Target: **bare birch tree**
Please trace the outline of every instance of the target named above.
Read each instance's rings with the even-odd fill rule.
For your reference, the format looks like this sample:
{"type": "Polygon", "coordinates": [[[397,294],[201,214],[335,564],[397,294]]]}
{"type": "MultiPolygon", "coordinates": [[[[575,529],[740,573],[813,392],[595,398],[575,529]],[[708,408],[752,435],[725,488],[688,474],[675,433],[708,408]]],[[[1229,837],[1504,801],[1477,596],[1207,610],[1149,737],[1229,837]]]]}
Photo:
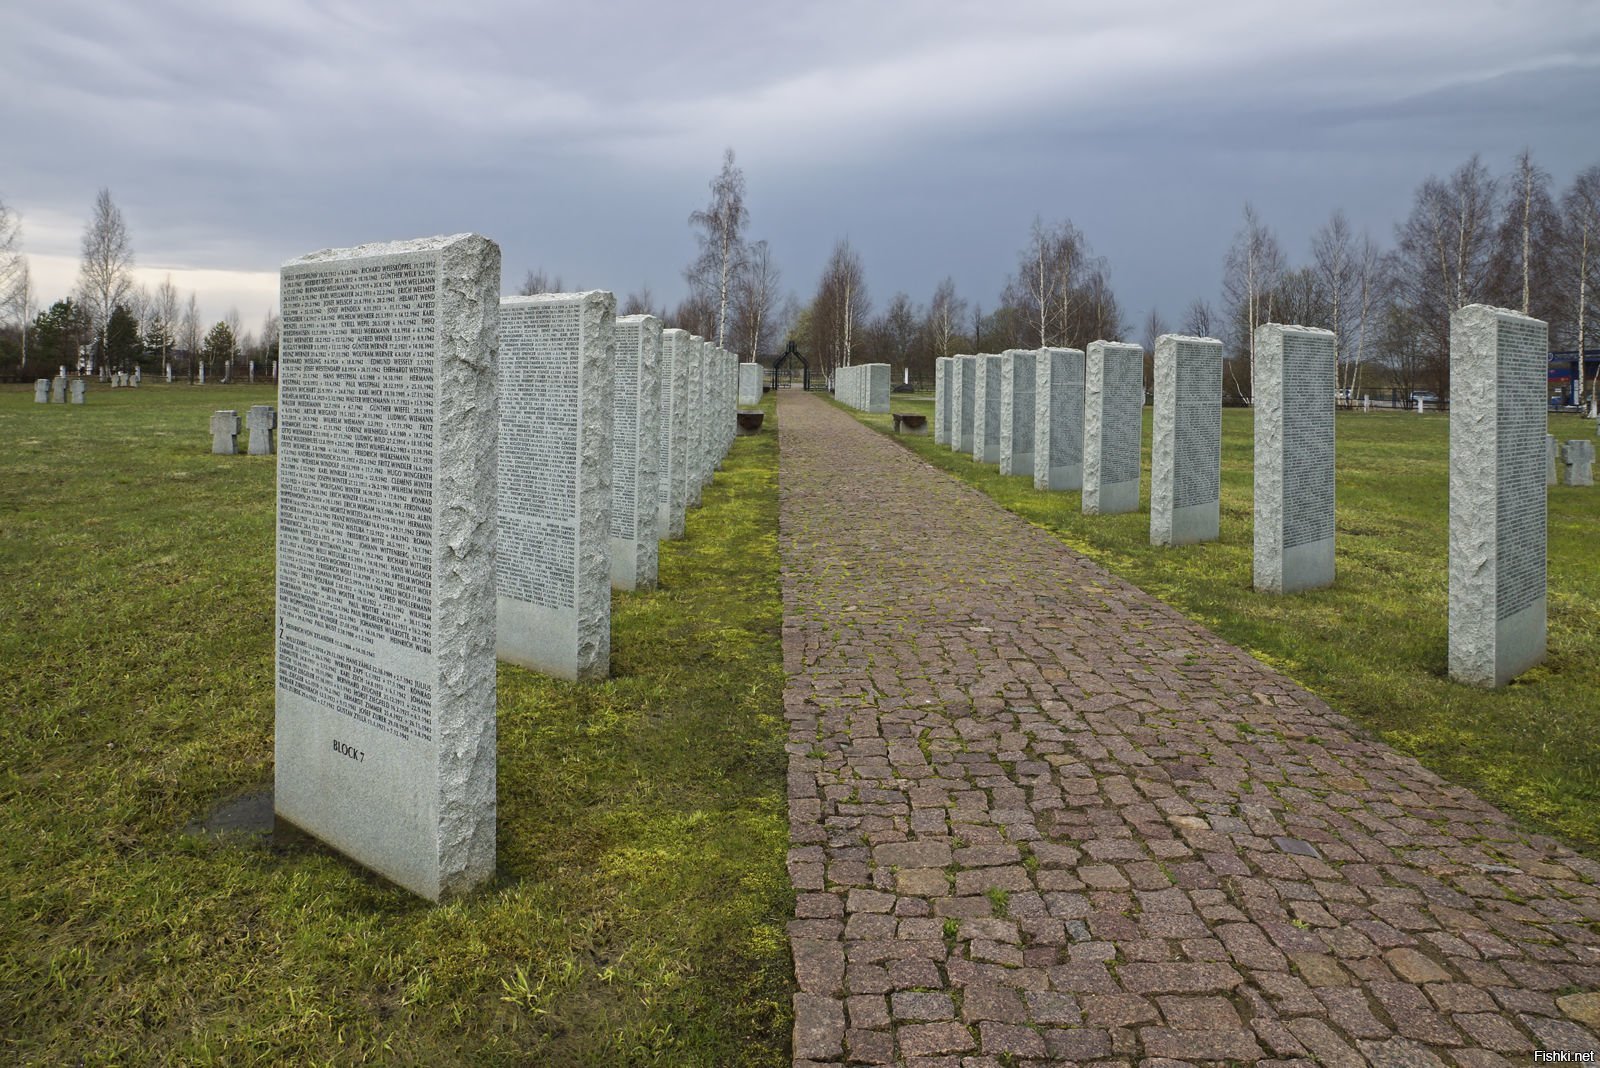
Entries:
{"type": "Polygon", "coordinates": [[[819,347],[825,369],[830,375],[835,368],[851,366],[857,338],[871,310],[862,263],[845,238],[836,244],[822,275],[812,307],[811,324],[814,344],[819,347]]]}
{"type": "Polygon", "coordinates": [[[744,347],[749,361],[759,357],[761,340],[769,333],[780,296],[779,288],[780,272],[771,254],[769,243],[763,239],[750,244],[735,285],[733,314],[735,345],[744,347]]]}
{"type": "Polygon", "coordinates": [[[529,296],[547,293],[557,293],[565,291],[563,281],[559,275],[549,276],[542,266],[534,270],[529,270],[518,290],[518,295],[529,296]]]}
{"type": "Polygon", "coordinates": [[[1197,337],[1214,337],[1217,330],[1217,317],[1210,303],[1202,298],[1196,298],[1186,310],[1182,329],[1187,335],[1197,337]]]}
{"type": "MultiPolygon", "coordinates": [[[[1600,165],[1594,165],[1579,173],[1563,197],[1565,262],[1568,269],[1568,278],[1565,284],[1571,300],[1576,347],[1579,353],[1578,376],[1582,377],[1582,356],[1600,329],[1600,310],[1594,297],[1600,280],[1600,165]]],[[[1588,386],[1591,402],[1600,392],[1600,367],[1588,386]]]]}
{"type": "Polygon", "coordinates": [[[936,288],[928,308],[927,331],[933,347],[935,356],[946,357],[952,354],[953,343],[958,334],[960,322],[965,313],[966,301],[957,296],[953,279],[947,276],[936,288]]]}
{"type": "Polygon", "coordinates": [[[188,377],[192,384],[200,360],[203,340],[201,318],[196,294],[191,291],[184,308],[178,334],[178,345],[188,352],[188,377]]]}
{"type": "Polygon", "coordinates": [[[1237,233],[1224,261],[1223,297],[1232,329],[1235,357],[1228,362],[1229,374],[1237,394],[1243,398],[1251,395],[1247,388],[1253,368],[1255,327],[1271,320],[1273,312],[1272,298],[1286,269],[1284,254],[1274,232],[1262,222],[1251,205],[1247,203],[1244,209],[1244,226],[1237,233]]]}
{"type": "Polygon", "coordinates": [[[160,358],[164,370],[167,365],[170,346],[175,342],[178,325],[179,309],[178,293],[168,273],[156,288],[152,298],[155,309],[155,316],[159,321],[161,329],[158,337],[160,358]]]}
{"type": "Polygon", "coordinates": [[[725,150],[722,169],[710,184],[712,198],[706,209],[693,212],[689,218],[690,225],[699,229],[700,256],[685,272],[686,281],[712,298],[715,309],[715,341],[718,346],[725,346],[729,306],[745,253],[743,233],[749,217],[744,205],[745,181],[742,171],[735,164],[734,150],[730,147],[725,150]]]}
{"type": "Polygon", "coordinates": [[[90,315],[101,352],[106,349],[106,331],[112,311],[125,300],[131,287],[131,273],[134,257],[125,221],[112,199],[109,189],[103,187],[97,195],[93,215],[84,232],[79,285],[81,299],[90,315]]]}

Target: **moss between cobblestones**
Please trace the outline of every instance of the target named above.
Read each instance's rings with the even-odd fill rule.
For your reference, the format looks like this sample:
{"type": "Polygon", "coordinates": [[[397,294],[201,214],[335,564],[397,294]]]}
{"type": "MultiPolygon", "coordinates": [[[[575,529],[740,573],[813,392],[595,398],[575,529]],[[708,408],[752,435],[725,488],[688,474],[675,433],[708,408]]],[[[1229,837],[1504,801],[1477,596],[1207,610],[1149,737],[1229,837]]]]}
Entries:
{"type": "MultiPolygon", "coordinates": [[[[1340,411],[1337,420],[1337,581],[1333,588],[1283,598],[1252,590],[1252,420],[1248,409],[1224,410],[1220,542],[1165,550],[1149,544],[1150,414],[1145,409],[1142,507],[1127,515],[1084,517],[1079,492],[1036,492],[1029,477],[1003,475],[923,436],[894,435],[889,415],[867,415],[839,405],[839,409],[897,441],[935,466],[973,485],[1010,510],[1291,676],[1344,713],[1442,774],[1467,785],[1533,824],[1560,833],[1591,855],[1600,855],[1600,566],[1596,566],[1600,512],[1600,490],[1590,487],[1549,488],[1549,656],[1501,692],[1485,692],[1447,679],[1448,541],[1448,415],[1340,411]]],[[[1554,415],[1549,430],[1560,439],[1592,435],[1592,425],[1575,416],[1554,415]]],[[[895,395],[893,410],[932,415],[932,397],[895,395]]]]}
{"type": "Polygon", "coordinates": [[[612,680],[578,687],[505,666],[499,672],[499,876],[481,892],[441,907],[428,906],[321,848],[244,834],[216,837],[179,833],[217,802],[272,781],[273,461],[209,455],[209,411],[273,401],[270,387],[95,389],[87,406],[33,406],[30,388],[0,390],[0,587],[5,590],[0,622],[0,1059],[10,1063],[787,1064],[793,975],[784,931],[794,903],[784,864],[787,843],[774,407],[760,436],[740,439],[681,540],[663,546],[661,591],[615,599],[612,680]]]}

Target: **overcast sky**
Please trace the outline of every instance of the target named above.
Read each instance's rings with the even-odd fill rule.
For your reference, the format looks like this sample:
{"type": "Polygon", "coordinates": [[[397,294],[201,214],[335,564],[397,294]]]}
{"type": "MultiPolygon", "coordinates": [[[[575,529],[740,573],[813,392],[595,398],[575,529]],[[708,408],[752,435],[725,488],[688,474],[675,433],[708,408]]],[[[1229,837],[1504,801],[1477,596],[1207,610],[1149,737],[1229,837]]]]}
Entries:
{"type": "Polygon", "coordinates": [[[506,290],[541,265],[573,288],[652,289],[659,303],[683,296],[682,267],[695,254],[687,214],[704,205],[724,147],[733,146],[747,179],[751,237],[769,239],[786,287],[808,300],[833,242],[847,235],[862,257],[876,306],[903,289],[921,304],[947,273],[963,296],[992,307],[1034,218],[1073,220],[1108,264],[1131,328],[1155,305],[1174,323],[1195,296],[1217,301],[1220,263],[1248,200],[1302,262],[1312,233],[1336,206],[1386,244],[1423,178],[1448,172],[1476,151],[1499,174],[1525,145],[1561,186],[1600,157],[1600,0],[1344,0],[1312,3],[1167,0],[971,3],[930,0],[758,3],[303,2],[299,0],[13,0],[0,11],[0,197],[18,211],[42,303],[67,294],[76,277],[81,235],[98,187],[109,186],[130,227],[141,278],[197,290],[208,322],[235,306],[252,329],[276,302],[278,265],[313,249],[474,230],[502,245],[506,290]]]}

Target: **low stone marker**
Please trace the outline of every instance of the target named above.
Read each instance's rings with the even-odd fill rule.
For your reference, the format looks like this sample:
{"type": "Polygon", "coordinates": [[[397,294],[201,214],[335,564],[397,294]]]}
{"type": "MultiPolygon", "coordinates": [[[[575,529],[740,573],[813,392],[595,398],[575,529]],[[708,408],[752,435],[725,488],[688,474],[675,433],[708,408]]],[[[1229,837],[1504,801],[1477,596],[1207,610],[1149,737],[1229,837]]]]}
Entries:
{"type": "Polygon", "coordinates": [[[950,357],[936,357],[935,362],[935,390],[933,438],[936,444],[947,444],[949,439],[950,357]]]}
{"type": "Polygon", "coordinates": [[[121,372],[110,373],[109,380],[109,388],[114,389],[121,387],[121,372]]]}
{"type": "Polygon", "coordinates": [[[1370,396],[1364,394],[1362,399],[1363,405],[1363,413],[1370,413],[1370,396]]]}
{"type": "Polygon", "coordinates": [[[761,402],[763,391],[764,368],[758,363],[751,362],[738,364],[739,381],[738,398],[737,403],[742,406],[757,405],[761,402]]]}
{"type": "Polygon", "coordinates": [[[210,420],[210,429],[212,436],[212,454],[231,455],[237,453],[237,438],[240,428],[240,419],[236,410],[214,410],[210,420]]]}
{"type": "Polygon", "coordinates": [[[1265,323],[1256,329],[1252,384],[1254,415],[1254,585],[1257,590],[1284,594],[1329,586],[1334,582],[1335,472],[1334,432],[1335,335],[1328,330],[1265,323]]]}
{"type": "Polygon", "coordinates": [[[275,813],[408,889],[432,901],[468,890],[494,874],[496,819],[496,667],[495,663],[496,411],[495,359],[501,266],[498,246],[468,234],[318,252],[285,264],[280,275],[282,307],[277,550],[277,701],[275,813]]]}
{"type": "Polygon", "coordinates": [[[36,379],[35,388],[35,403],[49,403],[51,391],[51,380],[47,378],[36,379]]]}
{"type": "Polygon", "coordinates": [[[1156,339],[1154,358],[1154,407],[1152,447],[1151,543],[1172,546],[1217,540],[1220,528],[1220,472],[1222,343],[1215,339],[1164,334],[1156,339]]]}
{"type": "Polygon", "coordinates": [[[254,405],[249,410],[246,417],[246,424],[249,432],[247,448],[249,455],[272,455],[274,451],[274,438],[277,425],[277,414],[274,408],[268,405],[254,405]]]}
{"type": "Polygon", "coordinates": [[[948,444],[954,451],[970,454],[973,449],[975,418],[977,368],[979,364],[979,357],[968,355],[954,357],[951,365],[951,420],[948,444]]]}
{"type": "Polygon", "coordinates": [[[1558,442],[1554,435],[1546,434],[1546,485],[1556,485],[1560,480],[1558,472],[1560,468],[1558,442]]]}
{"type": "Polygon", "coordinates": [[[662,329],[661,320],[652,315],[629,315],[616,319],[612,435],[612,462],[610,528],[610,581],[614,590],[655,589],[658,575],[658,519],[662,329]]]}
{"type": "Polygon", "coordinates": [[[1593,486],[1593,466],[1595,454],[1594,442],[1587,439],[1570,439],[1562,445],[1563,475],[1563,484],[1571,486],[1593,486]]]}
{"type": "Polygon", "coordinates": [[[51,401],[54,403],[66,403],[66,393],[68,378],[64,375],[60,375],[52,380],[51,401]]]}
{"type": "Polygon", "coordinates": [[[1034,469],[1036,404],[1035,399],[1038,353],[1026,350],[1006,350],[1001,358],[999,470],[1004,475],[1032,475],[1034,469]]]}
{"type": "Polygon", "coordinates": [[[165,366],[165,377],[166,383],[170,385],[173,380],[173,373],[170,363],[165,366]]]}
{"type": "Polygon", "coordinates": [[[203,364],[198,367],[198,384],[205,384],[206,378],[206,372],[205,367],[203,364]]]}
{"type": "Polygon", "coordinates": [[[142,382],[142,368],[136,368],[133,373],[131,379],[131,385],[136,388],[140,386],[142,382]]]}
{"type": "Polygon", "coordinates": [[[1449,601],[1449,674],[1460,682],[1496,688],[1544,659],[1546,650],[1547,491],[1540,471],[1547,420],[1548,325],[1516,312],[1479,304],[1452,312],[1450,340],[1449,601]]]}
{"type": "Polygon", "coordinates": [[[662,350],[660,368],[661,409],[659,419],[660,440],[658,454],[658,536],[663,539],[675,539],[684,536],[687,501],[687,475],[686,468],[688,440],[687,417],[688,363],[689,333],[677,327],[662,330],[662,350]]]}
{"type": "Polygon", "coordinates": [[[1036,354],[1034,487],[1040,490],[1055,491],[1081,489],[1082,483],[1085,354],[1082,350],[1065,348],[1044,348],[1036,354]]]}
{"type": "Polygon", "coordinates": [[[81,405],[85,403],[86,393],[86,383],[84,379],[80,377],[71,380],[69,388],[70,403],[81,405]]]}
{"type": "Polygon", "coordinates": [[[1082,497],[1082,514],[1114,514],[1134,511],[1138,507],[1142,468],[1143,348],[1137,344],[1097,341],[1088,346],[1085,363],[1085,398],[1082,497]]]}
{"type": "Polygon", "coordinates": [[[609,549],[612,468],[615,338],[615,297],[607,291],[503,297],[500,303],[499,393],[500,397],[496,649],[500,659],[567,680],[604,679],[609,673],[611,591],[609,549]]]}
{"type": "Polygon", "coordinates": [[[971,455],[975,462],[998,464],[1000,445],[1001,356],[985,354],[975,358],[974,415],[971,455]]]}

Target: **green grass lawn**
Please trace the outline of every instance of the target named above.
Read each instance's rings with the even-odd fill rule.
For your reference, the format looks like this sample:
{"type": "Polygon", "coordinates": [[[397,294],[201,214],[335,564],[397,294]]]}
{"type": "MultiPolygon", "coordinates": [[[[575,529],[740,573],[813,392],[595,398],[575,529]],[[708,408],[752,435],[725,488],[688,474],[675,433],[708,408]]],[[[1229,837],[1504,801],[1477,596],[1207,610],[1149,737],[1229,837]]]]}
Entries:
{"type": "Polygon", "coordinates": [[[253,834],[184,833],[218,803],[272,783],[274,460],[210,455],[209,411],[273,401],[272,387],[147,385],[136,391],[94,386],[86,406],[34,405],[31,387],[0,389],[0,946],[0,1060],[25,1063],[787,1064],[792,976],[785,929],[794,902],[784,864],[787,840],[777,517],[777,440],[772,399],[762,435],[739,439],[681,541],[662,546],[660,591],[614,598],[611,680],[572,686],[504,665],[499,670],[498,877],[483,890],[444,906],[430,906],[313,843],[253,834]]]}
{"type": "MultiPolygon", "coordinates": [[[[1145,409],[1142,510],[1126,515],[1084,517],[1079,492],[1036,492],[1029,477],[1005,476],[933,442],[931,395],[893,395],[893,410],[928,414],[930,435],[898,437],[903,446],[992,496],[999,503],[1280,669],[1377,734],[1454,781],[1465,782],[1534,825],[1557,831],[1591,855],[1600,854],[1600,487],[1549,488],[1548,658],[1501,691],[1487,692],[1447,679],[1448,589],[1448,414],[1339,412],[1337,423],[1337,580],[1333,588],[1280,598],[1252,591],[1252,412],[1241,408],[1223,412],[1221,540],[1212,544],[1166,549],[1149,545],[1150,409],[1145,409]]],[[[1562,439],[1592,435],[1593,425],[1571,414],[1550,417],[1550,432],[1562,439]]],[[[862,421],[893,437],[890,417],[845,409],[862,421]]]]}

